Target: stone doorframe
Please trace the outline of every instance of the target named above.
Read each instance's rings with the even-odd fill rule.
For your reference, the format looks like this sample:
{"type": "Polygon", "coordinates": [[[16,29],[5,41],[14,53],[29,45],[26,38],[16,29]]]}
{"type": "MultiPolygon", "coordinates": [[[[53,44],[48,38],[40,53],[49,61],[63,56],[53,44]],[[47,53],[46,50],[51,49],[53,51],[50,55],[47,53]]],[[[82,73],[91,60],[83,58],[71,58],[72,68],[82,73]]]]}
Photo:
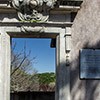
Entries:
{"type": "Polygon", "coordinates": [[[44,23],[38,23],[34,24],[26,22],[27,23],[19,22],[1,22],[2,26],[0,28],[0,100],[10,100],[10,66],[11,60],[10,55],[10,42],[11,38],[45,38],[56,38],[56,77],[57,75],[56,82],[56,87],[55,96],[55,100],[70,100],[70,79],[69,66],[66,65],[66,45],[65,38],[67,31],[66,33],[67,28],[69,31],[71,24],[66,23],[68,24],[64,25],[64,24],[44,23]],[[30,32],[24,32],[22,29],[23,25],[25,27],[32,28],[33,26],[34,31],[30,32]],[[38,31],[34,29],[38,29],[41,28],[42,30],[43,31],[38,31]]]}

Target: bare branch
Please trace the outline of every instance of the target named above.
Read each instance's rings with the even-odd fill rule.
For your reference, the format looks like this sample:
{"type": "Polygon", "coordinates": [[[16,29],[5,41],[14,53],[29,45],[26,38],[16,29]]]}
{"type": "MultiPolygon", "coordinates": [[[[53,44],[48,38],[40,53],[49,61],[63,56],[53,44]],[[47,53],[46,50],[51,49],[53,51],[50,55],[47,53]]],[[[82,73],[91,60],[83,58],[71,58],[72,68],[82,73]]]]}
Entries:
{"type": "Polygon", "coordinates": [[[18,70],[23,63],[25,61],[26,57],[21,61],[20,65],[10,74],[13,75],[14,74],[16,70],[18,70]]]}

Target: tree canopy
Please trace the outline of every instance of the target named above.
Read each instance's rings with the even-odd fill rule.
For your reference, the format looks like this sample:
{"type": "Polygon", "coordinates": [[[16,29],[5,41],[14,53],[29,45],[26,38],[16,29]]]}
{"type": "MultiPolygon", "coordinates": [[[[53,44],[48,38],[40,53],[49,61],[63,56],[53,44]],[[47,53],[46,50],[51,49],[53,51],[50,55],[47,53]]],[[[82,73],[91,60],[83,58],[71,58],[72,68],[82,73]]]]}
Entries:
{"type": "Polygon", "coordinates": [[[37,70],[36,69],[32,67],[32,62],[33,64],[35,59],[36,59],[34,56],[32,60],[30,57],[31,52],[30,54],[30,52],[28,53],[25,52],[26,47],[23,48],[25,49],[20,52],[15,52],[16,46],[16,44],[14,44],[13,46],[12,44],[11,59],[11,92],[18,91],[16,92],[21,91],[54,91],[55,89],[55,85],[56,77],[55,73],[51,72],[52,73],[47,72],[43,73],[37,73],[37,70]]]}

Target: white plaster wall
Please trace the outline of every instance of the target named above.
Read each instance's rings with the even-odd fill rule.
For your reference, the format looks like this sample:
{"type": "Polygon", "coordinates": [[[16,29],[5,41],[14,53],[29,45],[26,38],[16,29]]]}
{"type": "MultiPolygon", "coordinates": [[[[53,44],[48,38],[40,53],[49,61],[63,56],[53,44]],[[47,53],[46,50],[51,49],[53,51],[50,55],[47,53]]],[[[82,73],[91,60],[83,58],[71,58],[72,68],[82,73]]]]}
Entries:
{"type": "Polygon", "coordinates": [[[72,28],[72,42],[71,59],[71,94],[72,100],[100,100],[100,80],[80,80],[79,77],[79,50],[83,48],[91,48],[100,49],[100,0],[84,0],[84,1],[74,21],[72,28]]]}

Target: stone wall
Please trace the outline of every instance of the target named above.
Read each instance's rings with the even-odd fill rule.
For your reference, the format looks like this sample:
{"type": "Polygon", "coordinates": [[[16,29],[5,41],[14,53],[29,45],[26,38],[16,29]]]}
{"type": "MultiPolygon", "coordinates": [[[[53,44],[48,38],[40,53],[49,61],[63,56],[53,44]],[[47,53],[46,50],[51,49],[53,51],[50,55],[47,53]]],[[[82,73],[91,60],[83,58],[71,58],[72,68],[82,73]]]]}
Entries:
{"type": "Polygon", "coordinates": [[[70,100],[100,100],[100,80],[80,80],[79,75],[79,50],[83,48],[89,48],[100,49],[100,0],[84,0],[83,5],[82,3],[81,8],[76,16],[74,23],[72,27],[72,42],[71,59],[71,97],[72,99],[70,100]]]}

